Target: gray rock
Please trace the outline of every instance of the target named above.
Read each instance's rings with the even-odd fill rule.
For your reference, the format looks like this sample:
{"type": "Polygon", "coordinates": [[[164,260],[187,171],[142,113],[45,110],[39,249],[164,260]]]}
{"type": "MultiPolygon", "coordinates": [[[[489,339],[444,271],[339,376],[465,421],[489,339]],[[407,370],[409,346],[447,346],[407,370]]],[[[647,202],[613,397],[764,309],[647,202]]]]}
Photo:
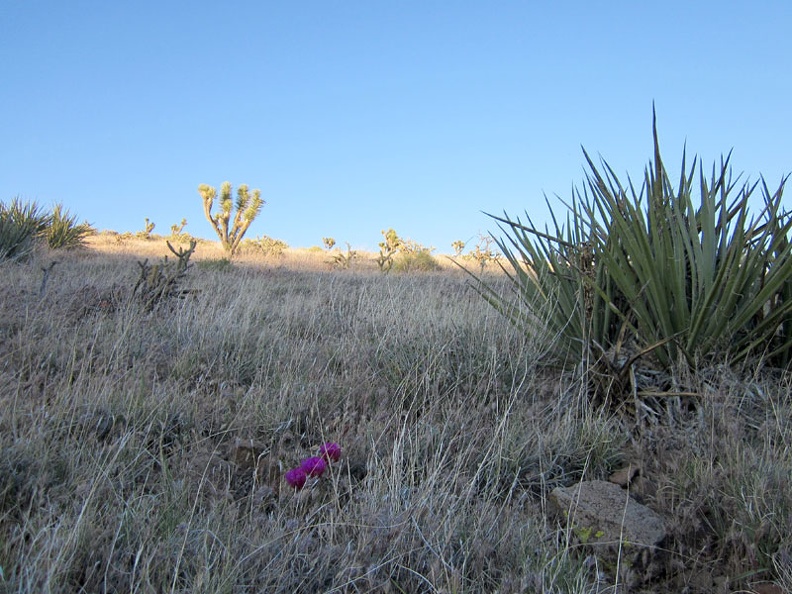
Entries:
{"type": "Polygon", "coordinates": [[[592,547],[596,555],[604,561],[606,566],[619,567],[622,579],[631,585],[637,585],[649,579],[658,571],[660,562],[660,551],[657,547],[666,535],[663,519],[655,512],[631,498],[628,492],[617,485],[606,481],[585,481],[570,487],[553,489],[549,497],[549,502],[564,519],[571,532],[580,543],[592,547]]]}
{"type": "Polygon", "coordinates": [[[664,523],[661,517],[650,509],[631,498],[628,492],[615,484],[603,481],[586,481],[570,487],[553,489],[549,499],[559,513],[568,519],[571,527],[582,536],[588,536],[589,540],[599,533],[598,542],[610,542],[617,546],[620,542],[640,546],[656,546],[666,535],[664,523]]]}

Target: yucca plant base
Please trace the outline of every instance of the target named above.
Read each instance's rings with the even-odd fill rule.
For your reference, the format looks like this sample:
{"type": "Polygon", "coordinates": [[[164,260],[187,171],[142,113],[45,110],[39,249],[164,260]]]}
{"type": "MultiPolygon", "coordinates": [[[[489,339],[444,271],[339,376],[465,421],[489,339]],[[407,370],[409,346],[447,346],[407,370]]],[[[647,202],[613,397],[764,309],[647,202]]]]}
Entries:
{"type": "Polygon", "coordinates": [[[526,331],[547,337],[546,362],[566,368],[581,366],[595,378],[599,393],[636,389],[635,372],[648,371],[652,392],[669,387],[668,380],[658,381],[656,374],[719,364],[747,364],[786,368],[792,354],[792,254],[789,241],[792,219],[781,204],[786,176],[773,192],[764,181],[737,184],[726,156],[706,177],[699,159],[688,168],[683,154],[680,179],[674,187],[661,158],[655,119],[653,123],[654,157],[645,172],[642,185],[637,189],[630,178],[624,185],[604,159],[599,168],[584,150],[588,171],[582,190],[576,189],[561,222],[551,210],[552,224],[540,229],[527,216],[527,221],[492,215],[505,235],[496,240],[505,257],[504,267],[518,298],[512,303],[480,282],[480,291],[496,308],[526,331]],[[756,216],[749,213],[749,204],[759,192],[763,206],[756,216]]]}

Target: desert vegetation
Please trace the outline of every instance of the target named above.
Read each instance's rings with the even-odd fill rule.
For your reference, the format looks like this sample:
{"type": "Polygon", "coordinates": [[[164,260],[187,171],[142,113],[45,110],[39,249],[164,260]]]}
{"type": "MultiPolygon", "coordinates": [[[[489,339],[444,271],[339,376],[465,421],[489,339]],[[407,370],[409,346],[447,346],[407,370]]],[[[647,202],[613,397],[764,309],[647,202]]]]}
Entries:
{"type": "Polygon", "coordinates": [[[62,204],[55,204],[51,210],[47,210],[35,201],[24,201],[18,197],[6,202],[0,202],[0,260],[19,260],[29,257],[39,245],[44,244],[51,249],[71,249],[82,246],[84,240],[95,232],[88,222],[78,222],[76,216],[69,213],[62,204]]]}
{"type": "MultiPolygon", "coordinates": [[[[607,476],[631,462],[642,470],[632,494],[666,517],[669,527],[662,570],[641,585],[648,591],[717,591],[718,584],[735,590],[763,580],[790,587],[790,388],[784,375],[760,374],[748,379],[720,365],[683,378],[690,397],[669,397],[661,417],[639,422],[592,406],[585,375],[539,367],[546,345],[531,339],[481,299],[464,275],[453,272],[402,275],[238,263],[217,268],[198,258],[181,281],[191,294],[164,296],[152,307],[132,291],[141,273],[136,255],[96,241],[88,252],[60,254],[43,296],[39,285],[49,257],[2,263],[2,432],[0,554],[3,589],[10,592],[256,592],[408,592],[605,592],[617,579],[611,568],[600,566],[581,537],[548,510],[547,495],[554,487],[607,476]],[[329,442],[338,443],[343,453],[327,472],[295,491],[284,475],[329,442]]],[[[510,299],[510,283],[492,277],[489,287],[510,299]]]]}
{"type": "Polygon", "coordinates": [[[333,265],[342,254],[331,237],[316,251],[280,247],[276,258],[260,249],[238,250],[232,262],[226,246],[207,241],[169,242],[108,233],[83,238],[83,250],[53,250],[43,245],[0,260],[0,592],[781,592],[792,590],[792,388],[788,376],[788,216],[781,209],[781,189],[770,190],[763,184],[736,187],[722,166],[709,178],[684,171],[678,187],[669,183],[657,145],[642,191],[591,165],[588,188],[570,200],[570,218],[546,229],[503,216],[496,260],[488,241],[479,252],[504,267],[483,266],[476,258],[445,262],[416,244],[410,258],[430,258],[438,265],[398,267],[405,241],[386,230],[379,254],[356,254],[348,266],[333,265]],[[660,545],[636,557],[634,542],[602,543],[599,526],[577,525],[552,507],[551,492],[584,481],[623,478],[630,496],[662,517],[666,534],[660,545]],[[742,201],[758,186],[765,208],[754,219],[742,201]],[[616,559],[600,552],[616,546],[616,559]]]}
{"type": "Polygon", "coordinates": [[[219,201],[220,210],[213,214],[214,201],[217,197],[217,191],[214,187],[204,184],[199,185],[198,190],[202,200],[205,217],[216,233],[221,244],[228,254],[229,259],[233,258],[237,251],[244,236],[253,220],[257,217],[264,205],[260,189],[255,189],[251,192],[246,184],[242,184],[238,187],[236,201],[232,199],[232,184],[226,181],[221,185],[219,201]]]}

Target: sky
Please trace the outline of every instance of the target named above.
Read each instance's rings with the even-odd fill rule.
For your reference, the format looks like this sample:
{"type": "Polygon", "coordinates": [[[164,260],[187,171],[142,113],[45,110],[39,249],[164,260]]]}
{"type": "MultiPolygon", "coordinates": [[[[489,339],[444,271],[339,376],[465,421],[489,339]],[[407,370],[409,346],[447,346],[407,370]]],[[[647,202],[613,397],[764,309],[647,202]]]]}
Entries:
{"type": "Polygon", "coordinates": [[[186,233],[217,239],[203,213],[198,184],[218,186],[225,181],[260,189],[267,203],[246,234],[250,239],[267,235],[299,248],[320,245],[328,235],[357,249],[375,250],[385,228],[446,254],[455,240],[475,243],[480,234],[501,233],[487,213],[547,220],[549,204],[561,216],[574,187],[582,187],[585,174],[583,151],[605,159],[618,175],[640,180],[652,153],[652,108],[656,108],[661,150],[670,170],[678,169],[683,149],[702,158],[706,169],[731,150],[734,170],[755,181],[762,174],[773,187],[792,169],[792,1],[665,1],[661,2],[403,0],[399,1],[168,1],[5,0],[0,5],[0,202],[18,198],[47,206],[59,203],[100,230],[140,231],[147,217],[162,235],[186,218],[186,233]]]}

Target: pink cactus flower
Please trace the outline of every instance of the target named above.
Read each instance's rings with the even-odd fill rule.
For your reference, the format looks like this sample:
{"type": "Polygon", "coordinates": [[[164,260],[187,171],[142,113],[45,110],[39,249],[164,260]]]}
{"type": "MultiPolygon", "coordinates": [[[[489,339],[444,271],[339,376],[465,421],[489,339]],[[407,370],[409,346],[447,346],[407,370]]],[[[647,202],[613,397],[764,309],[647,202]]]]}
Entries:
{"type": "Polygon", "coordinates": [[[340,459],[341,455],[341,448],[338,443],[329,442],[324,444],[320,447],[319,452],[320,457],[324,458],[328,463],[336,462],[340,459]]]}
{"type": "Polygon", "coordinates": [[[305,470],[301,467],[292,469],[285,473],[284,477],[287,483],[296,490],[301,489],[305,484],[307,477],[305,470]]]}
{"type": "Polygon", "coordinates": [[[315,477],[320,477],[325,471],[327,466],[324,459],[320,457],[311,457],[304,460],[299,468],[308,476],[315,477]]]}

